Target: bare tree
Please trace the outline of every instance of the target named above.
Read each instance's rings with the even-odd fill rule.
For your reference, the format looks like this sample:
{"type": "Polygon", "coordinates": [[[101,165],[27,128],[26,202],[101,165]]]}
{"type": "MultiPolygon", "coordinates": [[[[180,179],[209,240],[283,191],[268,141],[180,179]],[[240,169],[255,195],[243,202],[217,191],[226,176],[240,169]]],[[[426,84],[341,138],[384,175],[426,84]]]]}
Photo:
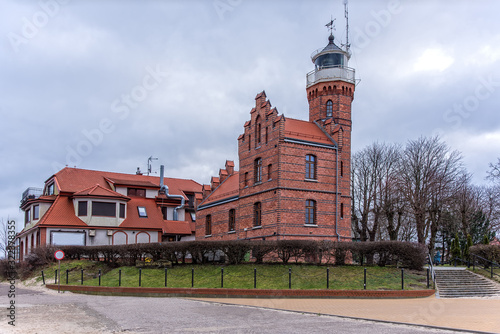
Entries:
{"type": "Polygon", "coordinates": [[[3,218],[0,218],[0,250],[3,254],[3,258],[7,258],[8,256],[9,237],[8,230],[8,224],[9,220],[8,217],[6,222],[3,218]]]}
{"type": "Polygon", "coordinates": [[[396,240],[400,224],[395,223],[396,213],[402,213],[399,200],[394,192],[396,183],[395,181],[400,150],[399,146],[382,143],[375,143],[354,154],[351,165],[352,165],[352,222],[353,230],[358,237],[363,241],[373,241],[388,232],[390,240],[396,240]],[[388,230],[387,223],[389,219],[391,226],[388,230]]]}
{"type": "Polygon", "coordinates": [[[436,235],[442,216],[443,208],[453,192],[453,188],[458,177],[463,171],[462,159],[459,151],[451,151],[446,144],[437,137],[427,138],[422,136],[418,139],[409,141],[403,152],[399,172],[399,189],[407,202],[415,221],[418,243],[425,244],[430,234],[429,243],[429,249],[433,249],[436,235]]]}

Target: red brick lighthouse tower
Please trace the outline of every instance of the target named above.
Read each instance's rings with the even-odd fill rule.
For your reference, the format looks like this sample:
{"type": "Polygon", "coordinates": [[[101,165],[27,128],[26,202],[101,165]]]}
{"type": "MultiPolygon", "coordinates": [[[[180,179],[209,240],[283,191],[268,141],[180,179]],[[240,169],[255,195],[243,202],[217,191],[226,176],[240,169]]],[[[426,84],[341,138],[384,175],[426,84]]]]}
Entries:
{"type": "MultiPolygon", "coordinates": [[[[309,121],[321,125],[337,144],[336,182],[338,198],[336,200],[338,228],[343,225],[339,222],[350,222],[351,211],[350,180],[351,134],[351,105],[354,97],[355,85],[355,71],[347,66],[350,57],[348,40],[343,50],[336,45],[332,32],[328,38],[329,42],[327,46],[314,52],[311,57],[315,66],[314,70],[307,74],[306,88],[309,105],[309,121]]],[[[346,231],[338,235],[347,235],[346,231]]],[[[333,21],[328,25],[333,26],[333,21]]]]}

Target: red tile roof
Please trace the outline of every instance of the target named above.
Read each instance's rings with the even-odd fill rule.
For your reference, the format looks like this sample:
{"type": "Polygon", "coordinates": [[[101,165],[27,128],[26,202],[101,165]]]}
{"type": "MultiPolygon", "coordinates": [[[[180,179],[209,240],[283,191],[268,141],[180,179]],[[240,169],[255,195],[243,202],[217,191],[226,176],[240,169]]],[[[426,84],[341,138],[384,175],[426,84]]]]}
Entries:
{"type": "Polygon", "coordinates": [[[205,205],[232,197],[239,195],[239,174],[240,173],[236,172],[231,175],[220,184],[199,206],[205,205]]]}
{"type": "MultiPolygon", "coordinates": [[[[60,190],[64,192],[74,193],[93,186],[97,185],[110,190],[108,180],[116,181],[116,184],[121,185],[144,187],[159,187],[160,182],[160,178],[155,176],[139,175],[90,170],[66,167],[55,174],[55,178],[60,190]]],[[[200,192],[202,188],[200,184],[192,180],[164,177],[164,183],[168,186],[170,194],[183,195],[183,192],[200,192]]]]}
{"type": "Polygon", "coordinates": [[[128,203],[127,208],[126,219],[120,224],[119,228],[136,229],[161,229],[163,233],[176,234],[182,234],[191,235],[191,229],[189,221],[171,221],[163,220],[163,216],[160,207],[157,206],[154,200],[145,198],[133,197],[128,203]],[[146,210],[147,217],[139,217],[138,211],[137,207],[144,207],[146,210]],[[178,232],[180,233],[173,233],[178,232]]]}
{"type": "Polygon", "coordinates": [[[80,191],[74,193],[73,196],[78,197],[83,197],[87,196],[96,197],[106,197],[117,198],[127,200],[130,198],[114,191],[105,188],[98,184],[80,191]]]}
{"type": "Polygon", "coordinates": [[[286,138],[288,138],[305,141],[330,145],[335,145],[328,137],[315,123],[306,121],[289,118],[285,118],[285,129],[284,134],[286,138]]]}
{"type": "Polygon", "coordinates": [[[75,209],[72,201],[69,197],[65,196],[58,196],[48,210],[43,216],[34,226],[51,226],[84,227],[88,227],[88,225],[76,216],[75,209]]]}

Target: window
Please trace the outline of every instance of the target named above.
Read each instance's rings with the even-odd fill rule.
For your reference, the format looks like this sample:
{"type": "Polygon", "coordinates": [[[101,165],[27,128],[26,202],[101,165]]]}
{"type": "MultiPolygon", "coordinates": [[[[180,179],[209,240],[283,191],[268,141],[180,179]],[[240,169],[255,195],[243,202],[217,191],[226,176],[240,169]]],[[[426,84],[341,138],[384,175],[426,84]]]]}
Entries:
{"type": "Polygon", "coordinates": [[[207,215],[206,217],[205,226],[205,235],[211,235],[211,230],[212,224],[211,219],[211,215],[207,215]]]}
{"type": "Polygon", "coordinates": [[[86,201],[78,201],[78,216],[87,216],[87,208],[88,202],[86,201]]]}
{"type": "Polygon", "coordinates": [[[39,205],[34,205],[33,208],[33,220],[38,220],[39,218],[39,205]]]}
{"type": "Polygon", "coordinates": [[[228,225],[228,230],[231,231],[235,231],[235,209],[231,209],[229,210],[228,225]]]}
{"type": "Polygon", "coordinates": [[[257,125],[256,123],[255,134],[255,146],[258,147],[260,146],[261,140],[261,125],[259,122],[257,125]]]}
{"type": "Polygon", "coordinates": [[[145,189],[135,188],[128,188],[127,193],[128,196],[142,197],[146,197],[146,191],[145,189]]]}
{"type": "Polygon", "coordinates": [[[316,225],[316,201],[312,200],[306,200],[306,211],[305,224],[316,225]]]}
{"type": "Polygon", "coordinates": [[[340,176],[343,177],[344,165],[342,160],[340,163],[340,176]]]}
{"type": "Polygon", "coordinates": [[[31,220],[31,210],[29,209],[25,211],[25,223],[29,223],[31,220]]]}
{"type": "Polygon", "coordinates": [[[261,214],[262,216],[261,209],[261,202],[256,202],[254,205],[254,227],[262,226],[261,225],[261,214]]]}
{"type": "Polygon", "coordinates": [[[194,194],[187,193],[186,195],[188,199],[188,204],[186,205],[190,208],[194,208],[195,196],[194,194]]]}
{"type": "Polygon", "coordinates": [[[247,187],[248,185],[248,172],[245,172],[244,175],[244,187],[247,187]]]}
{"type": "Polygon", "coordinates": [[[52,184],[48,185],[47,190],[47,195],[53,195],[54,193],[54,183],[50,183],[52,184]]]}
{"type": "Polygon", "coordinates": [[[119,205],[119,218],[125,218],[125,204],[121,203],[119,205]]]}
{"type": "Polygon", "coordinates": [[[330,99],[328,102],[327,100],[326,109],[326,116],[328,117],[332,117],[333,115],[333,103],[330,99]]]}
{"type": "Polygon", "coordinates": [[[269,164],[268,167],[268,180],[271,180],[272,179],[271,175],[272,171],[272,164],[269,164]]]}
{"type": "Polygon", "coordinates": [[[116,216],[116,205],[115,203],[105,202],[101,202],[93,201],[92,204],[92,216],[117,217],[116,216]]]}
{"type": "Polygon", "coordinates": [[[255,183],[259,183],[262,182],[262,160],[261,158],[257,158],[254,162],[254,181],[255,183]]]}
{"type": "Polygon", "coordinates": [[[248,138],[249,136],[248,145],[248,149],[250,152],[251,148],[251,136],[249,133],[248,138]]]}
{"type": "Polygon", "coordinates": [[[138,211],[139,217],[146,218],[147,218],[147,214],[146,209],[145,207],[137,207],[138,211]]]}
{"type": "Polygon", "coordinates": [[[265,142],[267,145],[268,141],[268,128],[266,125],[265,132],[265,142]]]}
{"type": "Polygon", "coordinates": [[[340,218],[343,219],[344,217],[344,205],[345,204],[341,203],[340,208],[340,218]]]}
{"type": "Polygon", "coordinates": [[[167,207],[163,207],[161,208],[163,219],[164,220],[168,220],[167,215],[167,207]]]}
{"type": "Polygon", "coordinates": [[[313,155],[306,155],[306,169],[305,178],[308,179],[316,179],[316,157],[313,155]]]}

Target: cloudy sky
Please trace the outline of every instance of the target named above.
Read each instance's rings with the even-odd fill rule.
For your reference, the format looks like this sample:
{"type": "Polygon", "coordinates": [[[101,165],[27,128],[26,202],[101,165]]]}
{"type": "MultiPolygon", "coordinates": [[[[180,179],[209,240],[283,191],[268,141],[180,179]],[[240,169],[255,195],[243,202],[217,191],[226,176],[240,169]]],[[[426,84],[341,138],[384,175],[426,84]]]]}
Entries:
{"type": "MultiPolygon", "coordinates": [[[[305,75],[312,70],[311,53],[327,44],[328,31],[325,26],[332,16],[336,19],[335,37],[338,44],[346,41],[343,0],[146,0],[142,1],[110,0],[53,0],[27,1],[0,0],[0,114],[0,218],[15,218],[22,225],[19,202],[26,187],[42,187],[45,180],[66,165],[89,169],[134,173],[138,166],[145,172],[148,157],[154,156],[153,172],[158,172],[160,164],[165,164],[167,176],[187,178],[206,184],[228,158],[237,162],[237,140],[258,92],[265,90],[273,106],[288,117],[307,119],[305,75]]],[[[488,164],[500,156],[500,38],[499,1],[351,0],[349,4],[350,39],[353,55],[349,65],[355,69],[358,80],[353,107],[353,152],[375,141],[398,142],[439,134],[452,148],[462,152],[465,164],[477,183],[484,183],[488,164]]]]}

